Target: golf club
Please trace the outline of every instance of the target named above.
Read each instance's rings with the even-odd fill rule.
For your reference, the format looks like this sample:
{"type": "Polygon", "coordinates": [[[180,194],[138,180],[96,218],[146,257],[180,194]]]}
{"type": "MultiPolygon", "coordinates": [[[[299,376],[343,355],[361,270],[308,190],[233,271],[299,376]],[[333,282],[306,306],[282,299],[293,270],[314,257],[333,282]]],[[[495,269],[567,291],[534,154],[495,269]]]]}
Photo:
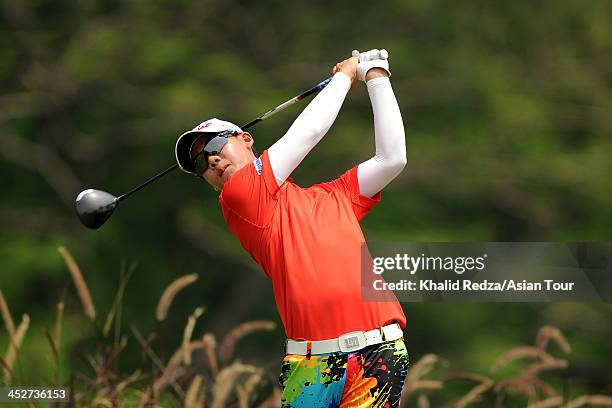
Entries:
{"type": "MultiPolygon", "coordinates": [[[[76,198],[75,205],[76,213],[83,224],[90,229],[97,229],[104,224],[106,220],[110,217],[120,202],[141,189],[174,170],[178,168],[178,164],[174,164],[130,191],[118,197],[104,191],[95,189],[87,189],[80,192],[76,198]]],[[[330,82],[333,77],[329,77],[308,90],[290,99],[240,127],[244,130],[268,118],[307,97],[320,91],[330,82]]]]}

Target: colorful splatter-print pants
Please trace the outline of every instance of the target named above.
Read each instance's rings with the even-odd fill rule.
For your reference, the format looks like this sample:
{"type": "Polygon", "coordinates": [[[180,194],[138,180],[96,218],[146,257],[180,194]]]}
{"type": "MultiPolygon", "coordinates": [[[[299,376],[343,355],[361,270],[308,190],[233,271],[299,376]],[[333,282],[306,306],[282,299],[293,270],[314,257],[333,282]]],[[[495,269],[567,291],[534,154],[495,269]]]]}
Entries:
{"type": "Polygon", "coordinates": [[[339,352],[319,355],[306,356],[289,354],[283,359],[282,370],[279,380],[282,391],[282,407],[332,408],[330,407],[354,408],[377,407],[384,408],[398,407],[405,378],[407,374],[409,359],[403,339],[397,340],[370,346],[358,351],[350,353],[339,352]]]}

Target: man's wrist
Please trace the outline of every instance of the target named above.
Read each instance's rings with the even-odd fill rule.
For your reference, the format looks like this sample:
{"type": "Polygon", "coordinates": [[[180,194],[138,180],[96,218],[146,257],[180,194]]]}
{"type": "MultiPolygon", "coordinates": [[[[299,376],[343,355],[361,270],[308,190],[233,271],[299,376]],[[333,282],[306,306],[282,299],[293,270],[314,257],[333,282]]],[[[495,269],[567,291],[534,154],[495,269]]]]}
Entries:
{"type": "Polygon", "coordinates": [[[336,81],[339,81],[345,83],[348,89],[350,87],[353,81],[350,76],[344,72],[340,71],[338,71],[334,74],[334,78],[339,77],[340,79],[336,81]]]}
{"type": "Polygon", "coordinates": [[[356,79],[356,75],[351,75],[351,74],[341,70],[337,71],[345,75],[351,82],[351,83],[356,79]]]}
{"type": "Polygon", "coordinates": [[[376,67],[367,71],[365,78],[365,82],[367,82],[372,79],[377,78],[383,77],[387,77],[389,76],[386,70],[382,68],[376,67]]]}

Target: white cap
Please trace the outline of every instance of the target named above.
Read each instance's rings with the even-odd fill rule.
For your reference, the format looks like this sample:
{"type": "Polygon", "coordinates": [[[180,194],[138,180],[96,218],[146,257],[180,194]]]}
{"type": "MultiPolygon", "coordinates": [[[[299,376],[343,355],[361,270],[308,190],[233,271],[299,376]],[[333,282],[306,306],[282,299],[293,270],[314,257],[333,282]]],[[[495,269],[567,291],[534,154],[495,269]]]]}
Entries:
{"type": "Polygon", "coordinates": [[[177,140],[175,147],[175,156],[180,169],[188,173],[194,174],[195,168],[195,164],[191,158],[190,150],[194,141],[204,133],[209,133],[213,135],[225,131],[230,130],[238,132],[242,132],[242,130],[236,125],[230,122],[212,118],[201,123],[195,127],[190,131],[183,133],[177,140]]]}

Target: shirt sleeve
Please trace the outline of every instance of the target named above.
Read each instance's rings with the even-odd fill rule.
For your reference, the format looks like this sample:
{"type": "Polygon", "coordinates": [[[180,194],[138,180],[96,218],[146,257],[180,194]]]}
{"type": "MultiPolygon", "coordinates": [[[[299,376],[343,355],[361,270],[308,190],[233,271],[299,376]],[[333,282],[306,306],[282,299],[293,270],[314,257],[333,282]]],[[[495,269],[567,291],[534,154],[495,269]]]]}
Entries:
{"type": "Polygon", "coordinates": [[[360,191],[357,173],[358,166],[355,166],[336,179],[329,182],[318,184],[318,186],[329,192],[333,191],[345,195],[350,202],[354,213],[358,221],[364,218],[370,211],[381,199],[381,193],[380,191],[371,197],[366,196],[361,194],[360,191]]]}
{"type": "Polygon", "coordinates": [[[248,223],[253,226],[262,227],[266,226],[269,222],[276,204],[279,187],[276,183],[268,158],[268,153],[266,149],[261,156],[248,165],[239,170],[230,177],[223,186],[219,199],[226,220],[230,227],[238,223],[248,223]]]}

